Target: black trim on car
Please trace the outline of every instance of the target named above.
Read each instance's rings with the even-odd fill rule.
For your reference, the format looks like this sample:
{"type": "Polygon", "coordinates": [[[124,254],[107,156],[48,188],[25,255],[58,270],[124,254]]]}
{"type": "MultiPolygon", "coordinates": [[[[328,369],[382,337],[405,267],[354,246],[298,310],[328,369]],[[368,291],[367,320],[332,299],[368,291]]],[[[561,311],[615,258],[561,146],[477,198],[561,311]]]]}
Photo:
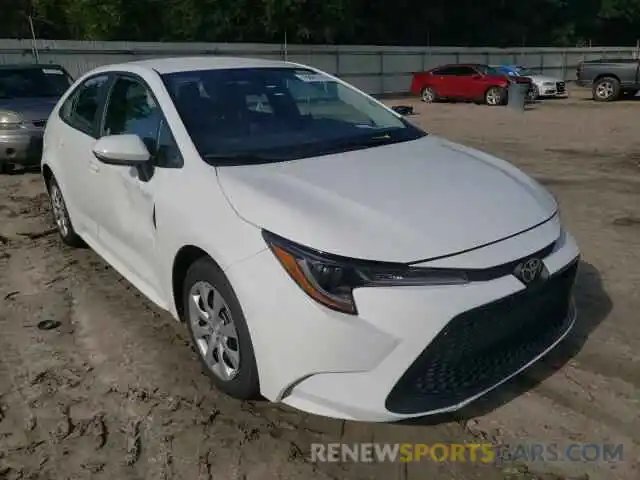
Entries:
{"type": "Polygon", "coordinates": [[[386,398],[385,406],[388,411],[398,414],[411,414],[450,409],[495,387],[526,367],[565,336],[574,324],[575,310],[572,300],[572,293],[579,265],[579,256],[545,281],[534,286],[461,313],[452,318],[418,356],[398,380],[386,398]]]}
{"type": "Polygon", "coordinates": [[[423,263],[439,260],[456,256],[493,245],[531,231],[545,224],[557,216],[559,212],[555,211],[550,217],[530,227],[505,237],[500,238],[485,244],[484,244],[453,253],[420,260],[412,261],[409,265],[416,265],[423,263]]]}
{"type": "Polygon", "coordinates": [[[413,267],[427,269],[435,273],[439,272],[453,274],[459,274],[471,282],[478,282],[489,281],[513,274],[516,266],[520,263],[529,259],[536,258],[542,260],[549,256],[555,249],[559,238],[542,248],[529,254],[506,263],[486,268],[465,268],[433,267],[416,265],[416,262],[406,263],[358,259],[332,254],[295,243],[271,232],[262,230],[267,243],[278,243],[285,244],[288,248],[301,251],[305,256],[317,259],[322,262],[355,268],[381,268],[401,270],[413,267]]]}

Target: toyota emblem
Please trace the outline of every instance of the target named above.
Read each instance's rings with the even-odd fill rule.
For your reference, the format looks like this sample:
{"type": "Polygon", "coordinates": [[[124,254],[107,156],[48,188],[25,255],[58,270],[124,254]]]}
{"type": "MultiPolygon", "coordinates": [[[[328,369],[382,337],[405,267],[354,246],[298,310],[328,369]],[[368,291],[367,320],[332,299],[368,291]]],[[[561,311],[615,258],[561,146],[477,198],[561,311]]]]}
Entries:
{"type": "Polygon", "coordinates": [[[528,285],[540,280],[544,280],[546,276],[546,269],[542,261],[537,258],[531,258],[518,264],[514,270],[514,274],[520,281],[526,285],[528,285]]]}

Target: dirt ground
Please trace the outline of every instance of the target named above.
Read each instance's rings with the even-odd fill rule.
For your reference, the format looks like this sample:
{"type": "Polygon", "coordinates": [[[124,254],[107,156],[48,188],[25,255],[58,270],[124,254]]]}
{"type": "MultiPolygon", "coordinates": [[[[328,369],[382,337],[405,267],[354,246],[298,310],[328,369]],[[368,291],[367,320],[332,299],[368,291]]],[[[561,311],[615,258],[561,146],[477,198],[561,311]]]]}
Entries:
{"type": "Polygon", "coordinates": [[[468,104],[415,104],[417,115],[410,118],[433,133],[505,157],[538,179],[556,195],[562,206],[562,218],[577,239],[584,256],[576,291],[580,316],[574,332],[549,357],[501,389],[456,415],[397,424],[365,424],[324,419],[265,402],[239,403],[216,392],[199,369],[185,329],[147,301],[91,251],[64,248],[53,231],[42,183],[36,172],[0,176],[0,479],[274,479],[429,479],[640,478],[640,138],[638,131],[640,100],[601,105],[585,100],[586,92],[577,89],[569,100],[549,100],[533,106],[525,113],[468,104]],[[373,442],[492,442],[500,444],[557,442],[560,446],[578,442],[624,444],[622,462],[541,462],[484,466],[467,463],[324,463],[312,464],[308,456],[311,442],[373,442]],[[48,331],[37,328],[43,319],[60,323],[48,331]]]}

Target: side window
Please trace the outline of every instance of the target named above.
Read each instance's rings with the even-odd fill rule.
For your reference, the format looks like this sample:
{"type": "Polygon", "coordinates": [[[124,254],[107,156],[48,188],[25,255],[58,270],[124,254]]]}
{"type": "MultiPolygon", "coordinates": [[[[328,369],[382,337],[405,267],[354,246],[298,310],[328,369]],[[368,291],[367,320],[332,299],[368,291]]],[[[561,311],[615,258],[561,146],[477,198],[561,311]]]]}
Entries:
{"type": "Polygon", "coordinates": [[[139,136],[147,146],[153,156],[156,152],[156,142],[162,117],[161,111],[150,91],[137,80],[123,77],[116,80],[110,93],[107,105],[102,135],[134,134],[139,136]]]}
{"type": "Polygon", "coordinates": [[[455,67],[444,67],[433,71],[433,75],[440,76],[448,76],[455,75],[455,67]]]}
{"type": "Polygon", "coordinates": [[[79,86],[76,91],[69,96],[61,108],[60,113],[61,118],[71,126],[88,134],[93,136],[95,134],[97,115],[99,111],[99,107],[100,97],[109,79],[108,75],[100,75],[102,76],[92,77],[79,86]]]}
{"type": "Polygon", "coordinates": [[[170,168],[179,168],[183,166],[183,159],[173,136],[164,118],[161,110],[150,90],[139,81],[131,78],[121,77],[114,84],[109,96],[103,128],[103,135],[134,134],[139,136],[155,158],[156,166],[170,168]]]}
{"type": "Polygon", "coordinates": [[[169,168],[181,168],[184,164],[183,158],[172,134],[164,119],[161,123],[157,140],[156,165],[160,167],[169,168]]]}
{"type": "Polygon", "coordinates": [[[457,70],[456,75],[459,76],[471,76],[477,73],[473,68],[464,66],[462,67],[458,67],[457,70]]]}

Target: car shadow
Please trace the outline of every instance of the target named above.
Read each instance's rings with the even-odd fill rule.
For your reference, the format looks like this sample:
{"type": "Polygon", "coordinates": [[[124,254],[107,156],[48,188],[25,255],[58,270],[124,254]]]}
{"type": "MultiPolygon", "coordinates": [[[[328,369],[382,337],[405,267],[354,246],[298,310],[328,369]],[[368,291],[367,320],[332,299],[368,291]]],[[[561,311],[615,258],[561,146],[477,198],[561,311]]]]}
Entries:
{"type": "Polygon", "coordinates": [[[17,166],[11,171],[4,174],[9,176],[14,175],[20,175],[38,173],[40,172],[40,165],[35,165],[31,166],[17,166]]]}
{"type": "Polygon", "coordinates": [[[461,423],[476,417],[485,415],[493,411],[536,387],[546,379],[561,369],[580,352],[591,333],[605,320],[612,309],[613,303],[603,286],[601,276],[597,269],[592,265],[586,262],[581,262],[574,291],[578,315],[573,329],[559,345],[534,365],[501,386],[467,406],[456,412],[416,418],[397,423],[407,425],[435,425],[454,421],[461,423]]]}
{"type": "MultiPolygon", "coordinates": [[[[612,104],[616,104],[633,103],[640,102],[640,94],[638,94],[632,97],[620,97],[619,99],[609,102],[601,102],[599,103],[612,104]]],[[[583,101],[593,102],[596,103],[591,96],[580,99],[583,101]]]]}

